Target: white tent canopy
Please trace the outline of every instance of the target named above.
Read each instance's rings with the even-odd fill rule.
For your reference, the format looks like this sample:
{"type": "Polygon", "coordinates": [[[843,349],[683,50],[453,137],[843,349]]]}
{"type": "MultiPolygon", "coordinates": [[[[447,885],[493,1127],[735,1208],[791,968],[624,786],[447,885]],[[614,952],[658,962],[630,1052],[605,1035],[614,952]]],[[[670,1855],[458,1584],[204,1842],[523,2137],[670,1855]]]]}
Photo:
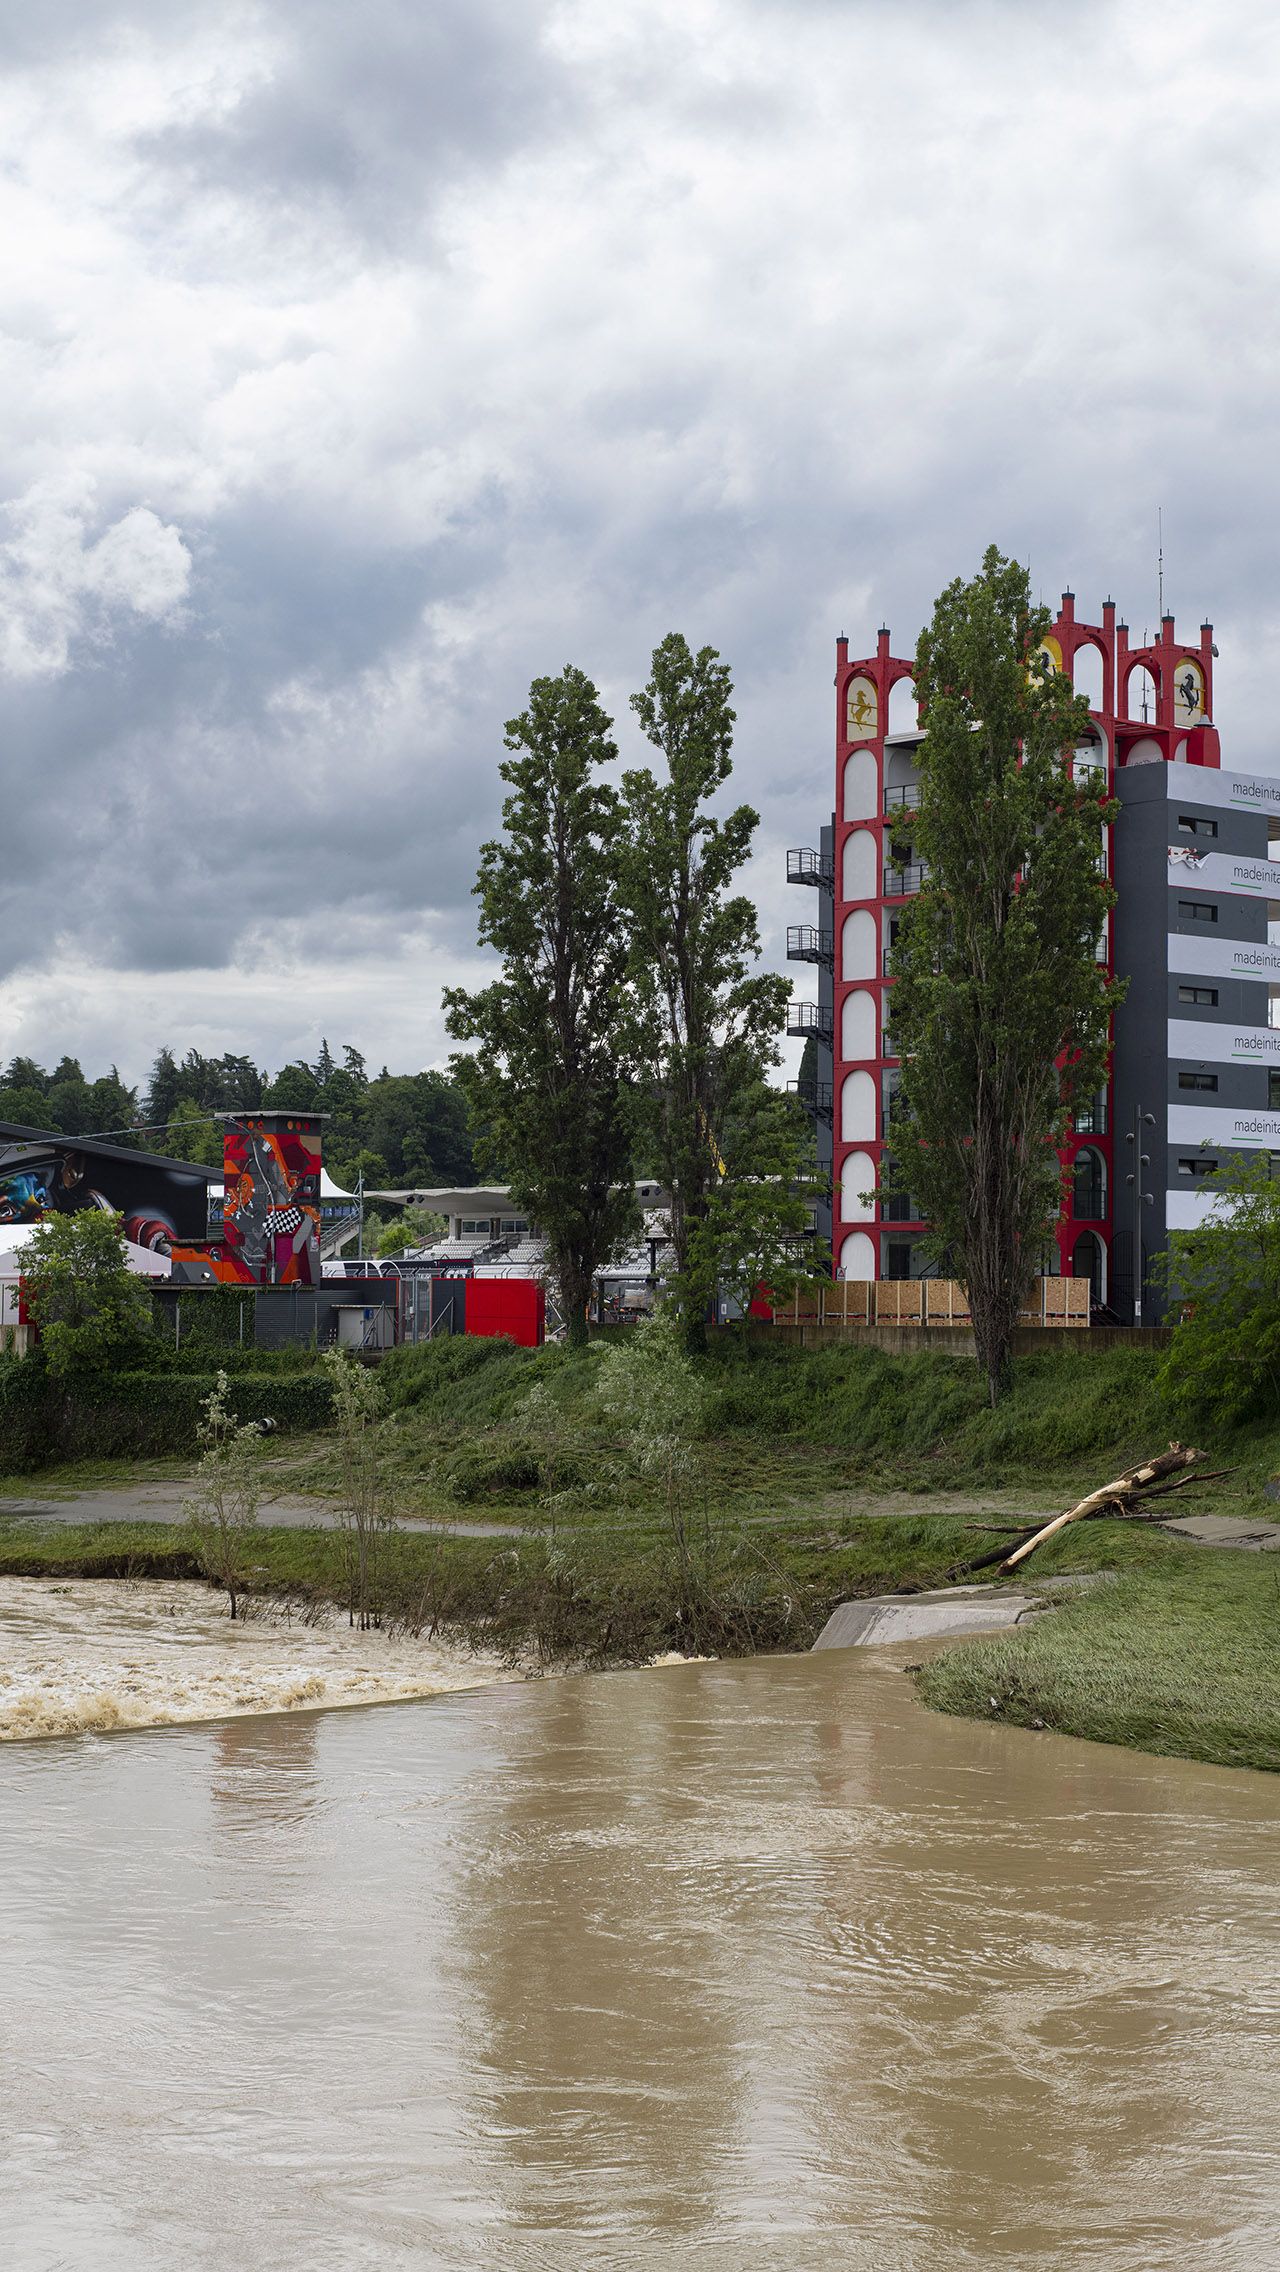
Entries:
{"type": "MultiPolygon", "coordinates": [[[[329,1174],[327,1168],[321,1167],[320,1194],[321,1202],[351,1200],[356,1196],[337,1184],[329,1174]]],[[[224,1185],[220,1182],[210,1182],[209,1189],[210,1200],[220,1202],[224,1196],[224,1185]]]]}

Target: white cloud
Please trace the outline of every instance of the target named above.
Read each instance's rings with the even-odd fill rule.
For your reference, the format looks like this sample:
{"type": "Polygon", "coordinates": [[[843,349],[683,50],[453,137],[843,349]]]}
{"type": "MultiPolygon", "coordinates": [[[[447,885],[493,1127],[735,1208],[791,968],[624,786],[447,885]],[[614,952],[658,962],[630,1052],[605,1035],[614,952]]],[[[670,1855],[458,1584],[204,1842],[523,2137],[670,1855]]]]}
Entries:
{"type": "MultiPolygon", "coordinates": [[[[9,255],[0,302],[0,495],[12,499],[4,547],[0,765],[59,781],[70,822],[54,835],[23,798],[11,799],[10,901],[0,903],[0,965],[26,956],[52,895],[67,943],[36,993],[53,1055],[69,1019],[94,1059],[120,1053],[116,1031],[208,1008],[197,972],[227,967],[225,1046],[239,1017],[275,1033],[272,984],[238,945],[264,918],[296,923],[318,904],[380,912],[349,965],[366,975],[349,1038],[376,1021],[400,933],[415,939],[423,1037],[470,926],[475,847],[496,816],[501,729],[534,672],[581,661],[621,715],[653,643],[675,624],[725,650],[739,683],[739,787],[761,807],[770,846],[809,839],[830,799],[832,638],[870,642],[882,617],[908,648],[935,591],[994,538],[1027,557],[1048,598],[1070,580],[1087,611],[1111,590],[1137,629],[1154,606],[1154,513],[1164,504],[1167,586],[1181,615],[1220,621],[1218,715],[1237,763],[1272,763],[1277,186],[1269,155],[1280,24],[1241,0],[1092,0],[1052,43],[1043,6],[825,5],[822,0],[566,0],[513,12],[480,0],[370,0],[358,14],[330,0],[209,10],[129,0],[30,46],[8,85],[0,222],[9,255]],[[127,974],[87,996],[75,971],[89,958],[127,974]],[[142,847],[141,873],[122,877],[122,847],[142,847]],[[135,973],[186,965],[167,988],[135,973]]],[[[788,897],[762,869],[761,895],[775,952],[788,897]]]]}
{"type": "Polygon", "coordinates": [[[92,541],[86,541],[91,505],[90,483],[37,485],[8,509],[12,534],[0,547],[0,669],[16,680],[61,674],[71,667],[76,641],[83,633],[101,642],[109,639],[121,612],[152,622],[176,622],[188,588],[192,560],[178,528],[162,523],[147,506],[133,506],[92,541]]]}

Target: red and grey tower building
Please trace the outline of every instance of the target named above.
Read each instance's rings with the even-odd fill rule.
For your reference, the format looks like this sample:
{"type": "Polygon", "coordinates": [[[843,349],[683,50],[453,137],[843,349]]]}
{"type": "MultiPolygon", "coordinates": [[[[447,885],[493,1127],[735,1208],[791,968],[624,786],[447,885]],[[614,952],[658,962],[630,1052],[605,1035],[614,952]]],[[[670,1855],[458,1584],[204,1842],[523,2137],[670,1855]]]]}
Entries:
{"type": "MultiPolygon", "coordinates": [[[[1156,639],[1134,644],[1109,599],[1097,623],[1079,621],[1068,590],[1045,641],[1053,660],[1090,699],[1090,725],[1071,761],[1121,799],[1121,817],[1107,830],[1104,856],[1118,899],[1097,947],[1101,961],[1130,979],[1129,997],[1117,1017],[1111,1075],[1100,1094],[1080,1107],[1063,1154],[1065,1198],[1049,1266],[1092,1281],[1094,1302],[1128,1322],[1157,1246],[1178,1210],[1163,1203],[1180,1185],[1168,1135],[1187,1009],[1202,1017],[1268,1024],[1270,993],[1192,1002],[1187,951],[1175,943],[1184,922],[1257,946],[1258,912],[1224,908],[1212,917],[1182,917],[1168,878],[1183,862],[1176,808],[1185,806],[1188,831],[1199,809],[1192,791],[1196,769],[1218,772],[1221,754],[1212,721],[1213,627],[1202,625],[1195,643],[1178,640],[1173,616],[1163,616],[1156,639]],[[1135,1145],[1131,1142],[1133,1113],[1145,1114],[1135,1145]]],[[[899,1068],[886,1039],[888,969],[896,926],[927,873],[910,848],[910,818],[919,801],[919,728],[909,659],[893,654],[890,632],[880,628],[874,653],[851,657],[845,637],[836,640],[835,805],[818,847],[788,853],[788,880],[816,888],[819,919],[788,930],[788,958],[818,965],[817,1001],[793,1002],[789,1030],[814,1041],[801,1087],[817,1116],[820,1160],[830,1111],[831,1253],[838,1276],[863,1280],[926,1274],[925,1225],[907,1201],[876,1196],[889,1178],[899,1068]]]]}

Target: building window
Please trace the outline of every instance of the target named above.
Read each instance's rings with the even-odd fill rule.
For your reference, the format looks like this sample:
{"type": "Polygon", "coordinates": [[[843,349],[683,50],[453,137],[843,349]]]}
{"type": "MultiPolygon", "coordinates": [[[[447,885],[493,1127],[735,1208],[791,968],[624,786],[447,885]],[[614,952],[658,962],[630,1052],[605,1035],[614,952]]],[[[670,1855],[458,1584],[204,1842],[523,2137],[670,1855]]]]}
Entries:
{"type": "Polygon", "coordinates": [[[1177,827],[1183,832],[1195,836],[1207,838],[1216,838],[1219,832],[1217,820],[1185,814],[1179,814],[1177,827]]]}
{"type": "Polygon", "coordinates": [[[1268,1071],[1268,1107],[1273,1110],[1280,1109],[1280,1072],[1273,1070],[1268,1071]]]}
{"type": "Polygon", "coordinates": [[[1218,1078],[1217,1074],[1201,1071],[1180,1071],[1178,1075],[1178,1086],[1181,1091],[1215,1092],[1218,1088],[1218,1078]]]}
{"type": "Polygon", "coordinates": [[[1194,1156],[1178,1158],[1177,1171],[1180,1176],[1200,1180],[1216,1175],[1219,1164],[1217,1160],[1194,1156]]]}
{"type": "Polygon", "coordinates": [[[1107,1092],[1103,1088],[1093,1098],[1076,1106],[1073,1122],[1075,1132],[1079,1135],[1099,1136],[1107,1133],[1108,1116],[1107,1109],[1107,1092]]]}
{"type": "Polygon", "coordinates": [[[1219,912],[1216,903],[1181,899],[1178,903],[1178,918],[1182,921],[1216,925],[1219,919],[1219,912]]]}
{"type": "Polygon", "coordinates": [[[1106,1214],[1106,1192],[1105,1163],[1101,1154],[1091,1148],[1085,1148],[1077,1155],[1072,1167],[1072,1211],[1075,1219],[1090,1221],[1103,1219],[1106,1214]]]}
{"type": "Polygon", "coordinates": [[[1214,1007],[1218,1006],[1218,989],[1213,987],[1179,984],[1177,997],[1179,1004],[1191,1004],[1197,1006],[1214,1007]]]}
{"type": "Polygon", "coordinates": [[[909,1280],[912,1275],[912,1243],[903,1243],[891,1242],[886,1247],[884,1276],[891,1280],[909,1280]]]}

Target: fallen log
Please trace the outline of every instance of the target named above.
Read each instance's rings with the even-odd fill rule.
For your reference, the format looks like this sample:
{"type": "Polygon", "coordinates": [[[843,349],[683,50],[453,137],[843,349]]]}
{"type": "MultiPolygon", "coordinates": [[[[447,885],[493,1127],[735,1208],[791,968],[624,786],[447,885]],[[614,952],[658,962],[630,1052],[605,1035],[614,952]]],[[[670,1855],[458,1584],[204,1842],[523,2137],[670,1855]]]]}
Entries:
{"type": "Polygon", "coordinates": [[[1090,1494],[1075,1506],[1052,1520],[1020,1543],[999,1562],[1002,1571],[1012,1570],[1045,1541],[1073,1522],[1097,1513],[1113,1511],[1118,1503],[1130,1500],[1146,1486],[1159,1482],[1181,1469],[1188,1469],[1207,1456],[1196,1449],[1172,1443],[1167,1451],[1143,1463],[1090,1494]]]}

